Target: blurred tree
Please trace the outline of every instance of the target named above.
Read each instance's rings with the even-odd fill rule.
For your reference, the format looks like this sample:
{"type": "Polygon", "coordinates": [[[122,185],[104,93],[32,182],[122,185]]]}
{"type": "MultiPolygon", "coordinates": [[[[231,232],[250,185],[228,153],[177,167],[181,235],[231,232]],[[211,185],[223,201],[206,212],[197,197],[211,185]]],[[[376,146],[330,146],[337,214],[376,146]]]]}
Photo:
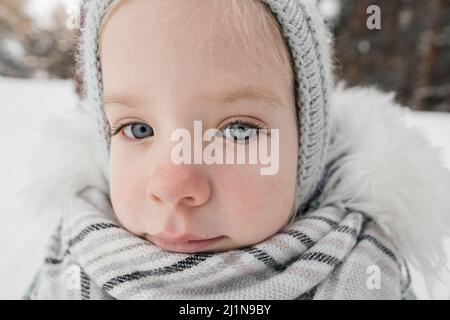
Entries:
{"type": "Polygon", "coordinates": [[[25,42],[25,34],[27,34],[31,28],[32,24],[30,17],[26,14],[24,8],[27,0],[2,0],[0,3],[0,74],[15,76],[27,76],[27,71],[25,67],[19,59],[24,50],[23,44],[25,42]]]}
{"type": "Polygon", "coordinates": [[[399,0],[395,1],[381,0],[341,0],[342,7],[341,14],[334,24],[336,55],[339,76],[347,81],[351,85],[366,84],[376,85],[382,89],[396,92],[398,102],[420,110],[429,110],[450,111],[450,0],[399,0]],[[365,26],[369,15],[366,11],[369,5],[377,5],[381,10],[381,30],[371,30],[365,26]]]}
{"type": "Polygon", "coordinates": [[[14,30],[18,30],[20,32],[24,32],[29,29],[31,25],[31,21],[29,17],[25,12],[24,8],[27,0],[2,0],[0,3],[0,30],[6,32],[13,33],[14,30]]]}
{"type": "Polygon", "coordinates": [[[26,10],[27,0],[0,0],[0,75],[16,77],[45,77],[68,78],[73,77],[72,48],[72,33],[66,28],[66,21],[65,10],[61,5],[52,15],[52,27],[46,30],[39,28],[35,21],[29,17],[26,10]]]}

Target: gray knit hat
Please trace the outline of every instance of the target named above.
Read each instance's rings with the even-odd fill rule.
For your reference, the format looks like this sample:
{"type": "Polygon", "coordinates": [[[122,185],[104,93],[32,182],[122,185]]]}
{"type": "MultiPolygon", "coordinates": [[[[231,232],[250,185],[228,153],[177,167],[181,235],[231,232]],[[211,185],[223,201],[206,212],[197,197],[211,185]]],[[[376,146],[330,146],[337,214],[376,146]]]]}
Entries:
{"type": "MultiPolygon", "coordinates": [[[[332,74],[330,41],[331,37],[317,6],[317,0],[260,0],[268,7],[278,22],[285,40],[289,47],[292,60],[295,80],[294,86],[299,129],[298,184],[295,210],[306,203],[316,188],[324,172],[324,164],[328,141],[329,122],[328,118],[329,100],[329,92],[333,83],[332,74]]],[[[80,67],[82,71],[85,91],[86,105],[95,110],[98,123],[100,143],[105,160],[109,160],[110,136],[110,128],[105,114],[103,110],[102,93],[102,76],[99,51],[99,34],[102,20],[108,10],[115,0],[85,0],[81,11],[85,13],[80,45],[80,67]]]]}

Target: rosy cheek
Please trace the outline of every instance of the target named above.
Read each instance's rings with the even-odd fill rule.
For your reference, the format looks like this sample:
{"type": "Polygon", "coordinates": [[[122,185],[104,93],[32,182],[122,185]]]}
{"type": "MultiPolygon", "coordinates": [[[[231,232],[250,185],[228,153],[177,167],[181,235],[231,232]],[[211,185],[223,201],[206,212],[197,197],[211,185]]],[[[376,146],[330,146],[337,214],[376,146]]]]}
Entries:
{"type": "Polygon", "coordinates": [[[216,182],[215,184],[219,190],[221,201],[225,202],[226,209],[222,210],[240,220],[244,219],[246,220],[255,215],[263,201],[263,196],[267,191],[268,186],[255,166],[247,165],[244,166],[234,165],[224,166],[220,168],[216,168],[215,178],[216,182]]]}

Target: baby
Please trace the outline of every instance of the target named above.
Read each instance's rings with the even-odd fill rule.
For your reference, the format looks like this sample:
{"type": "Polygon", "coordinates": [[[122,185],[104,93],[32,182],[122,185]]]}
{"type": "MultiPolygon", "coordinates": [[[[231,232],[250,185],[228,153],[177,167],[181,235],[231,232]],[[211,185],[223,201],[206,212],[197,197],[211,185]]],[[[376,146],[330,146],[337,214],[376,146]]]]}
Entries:
{"type": "Polygon", "coordinates": [[[75,189],[51,238],[41,272],[27,298],[112,299],[401,299],[407,293],[410,278],[404,256],[434,272],[442,261],[442,248],[437,245],[444,232],[441,213],[446,210],[448,185],[436,183],[446,176],[435,155],[418,135],[404,127],[399,120],[399,106],[378,92],[337,88],[333,100],[330,94],[333,83],[329,35],[314,0],[91,0],[83,4],[84,19],[80,55],[85,93],[84,104],[89,111],[79,123],[95,120],[88,134],[92,146],[84,153],[93,159],[84,170],[77,165],[77,172],[87,177],[75,189]],[[279,161],[274,172],[262,174],[266,150],[279,161]],[[104,185],[93,178],[100,171],[105,172],[104,185]],[[97,134],[99,144],[92,144],[92,130],[97,134]],[[235,155],[251,161],[235,161],[235,155]],[[371,103],[363,103],[369,96],[371,103]]]}
{"type": "Polygon", "coordinates": [[[116,1],[103,20],[101,29],[100,52],[103,81],[104,108],[112,133],[109,165],[111,198],[114,210],[121,224],[129,231],[165,249],[182,252],[229,250],[254,244],[266,239],[287,225],[295,210],[298,145],[292,70],[288,51],[276,21],[260,1],[197,1],[128,1],[116,1]],[[273,175],[260,175],[260,164],[175,165],[170,155],[174,146],[170,139],[172,132],[180,128],[193,129],[195,120],[201,120],[205,128],[216,128],[224,133],[221,140],[229,146],[247,141],[246,148],[258,140],[248,138],[258,135],[259,129],[279,129],[279,171],[273,175]]]}

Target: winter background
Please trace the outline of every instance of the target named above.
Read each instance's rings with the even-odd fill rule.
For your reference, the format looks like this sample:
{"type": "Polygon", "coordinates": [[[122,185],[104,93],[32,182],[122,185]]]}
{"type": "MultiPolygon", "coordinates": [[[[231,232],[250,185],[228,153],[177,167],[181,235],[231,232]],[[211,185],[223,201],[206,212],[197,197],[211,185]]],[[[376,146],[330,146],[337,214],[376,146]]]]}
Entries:
{"type": "MultiPolygon", "coordinates": [[[[43,144],[38,130],[47,119],[64,114],[72,108],[77,108],[79,84],[73,71],[72,48],[77,32],[68,28],[68,19],[73,13],[79,0],[0,0],[0,106],[2,114],[0,118],[0,227],[0,299],[20,299],[42,262],[44,249],[57,212],[34,212],[21,197],[20,193],[29,173],[27,169],[34,147],[43,144]]],[[[398,103],[412,107],[405,120],[408,126],[416,127],[427,136],[431,144],[441,149],[442,162],[450,169],[450,4],[444,0],[391,1],[339,0],[321,0],[320,5],[335,35],[335,44],[340,68],[337,74],[351,84],[371,84],[387,91],[396,91],[398,103]],[[382,24],[385,31],[370,31],[360,25],[366,17],[365,9],[370,4],[378,4],[382,10],[382,24]]],[[[450,271],[443,275],[443,283],[425,283],[423,275],[412,269],[413,288],[419,299],[450,299],[450,271]]],[[[447,266],[450,270],[450,238],[447,242],[447,266]]]]}

